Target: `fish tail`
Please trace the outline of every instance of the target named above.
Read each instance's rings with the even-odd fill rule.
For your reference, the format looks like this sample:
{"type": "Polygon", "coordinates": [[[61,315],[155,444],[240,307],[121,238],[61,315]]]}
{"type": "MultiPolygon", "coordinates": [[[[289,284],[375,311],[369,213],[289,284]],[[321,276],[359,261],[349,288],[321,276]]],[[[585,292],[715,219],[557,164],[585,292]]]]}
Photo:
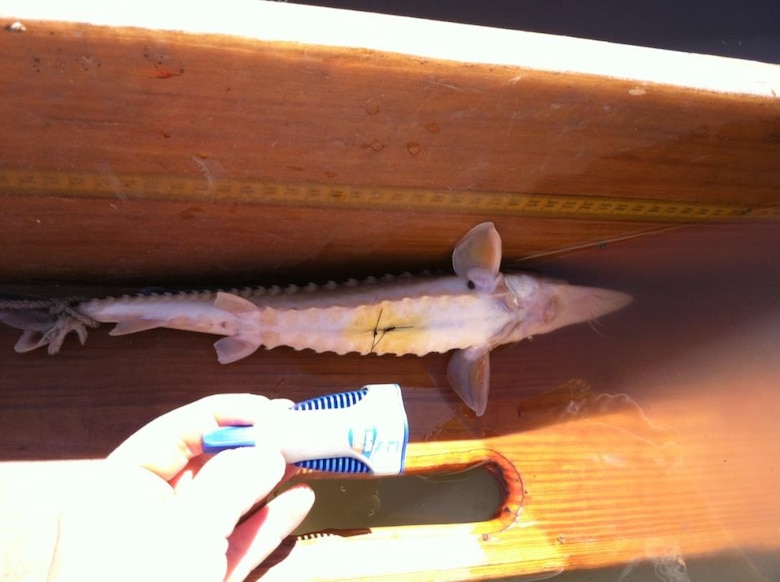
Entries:
{"type": "Polygon", "coordinates": [[[87,328],[96,328],[100,324],[79,310],[78,303],[67,299],[23,300],[0,300],[0,322],[23,331],[22,335],[13,348],[18,353],[28,352],[46,346],[49,354],[56,354],[60,349],[67,335],[75,332],[83,346],[88,336],[87,328]]]}

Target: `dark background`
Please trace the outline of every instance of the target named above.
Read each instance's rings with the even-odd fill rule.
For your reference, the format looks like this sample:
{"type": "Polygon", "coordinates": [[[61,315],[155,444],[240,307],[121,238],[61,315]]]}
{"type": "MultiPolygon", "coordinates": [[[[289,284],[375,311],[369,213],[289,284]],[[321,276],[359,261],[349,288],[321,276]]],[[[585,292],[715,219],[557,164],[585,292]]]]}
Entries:
{"type": "Polygon", "coordinates": [[[455,1],[437,0],[314,0],[296,3],[416,17],[562,35],[689,52],[697,52],[780,64],[780,0],[751,0],[736,2],[732,0],[518,0],[455,1]]]}

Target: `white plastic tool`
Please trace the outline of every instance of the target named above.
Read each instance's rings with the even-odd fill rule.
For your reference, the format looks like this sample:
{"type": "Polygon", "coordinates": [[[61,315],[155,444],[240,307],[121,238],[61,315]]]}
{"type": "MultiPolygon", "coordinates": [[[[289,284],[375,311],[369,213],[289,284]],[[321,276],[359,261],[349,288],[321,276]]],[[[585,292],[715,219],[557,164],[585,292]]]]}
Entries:
{"type": "Polygon", "coordinates": [[[400,387],[396,384],[375,384],[365,386],[359,390],[322,396],[301,402],[284,412],[267,427],[253,426],[226,426],[204,435],[202,441],[204,453],[215,453],[225,449],[252,446],[266,438],[278,441],[286,461],[305,468],[342,473],[372,473],[378,475],[392,475],[403,473],[408,433],[408,424],[400,387]]]}

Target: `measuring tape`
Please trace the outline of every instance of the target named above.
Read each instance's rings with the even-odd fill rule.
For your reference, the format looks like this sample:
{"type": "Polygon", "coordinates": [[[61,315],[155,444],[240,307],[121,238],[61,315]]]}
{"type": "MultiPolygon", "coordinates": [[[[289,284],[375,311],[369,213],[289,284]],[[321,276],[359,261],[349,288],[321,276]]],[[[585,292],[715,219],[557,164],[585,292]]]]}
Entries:
{"type": "Polygon", "coordinates": [[[95,175],[94,173],[0,169],[0,193],[20,195],[62,195],[82,197],[133,199],[139,198],[186,202],[234,202],[280,206],[399,210],[531,216],[584,219],[660,222],[698,222],[741,218],[769,218],[780,214],[778,207],[756,207],[740,204],[676,201],[614,197],[459,190],[440,190],[383,186],[344,186],[325,184],[273,182],[247,180],[190,178],[163,176],[124,174],[95,175]]]}

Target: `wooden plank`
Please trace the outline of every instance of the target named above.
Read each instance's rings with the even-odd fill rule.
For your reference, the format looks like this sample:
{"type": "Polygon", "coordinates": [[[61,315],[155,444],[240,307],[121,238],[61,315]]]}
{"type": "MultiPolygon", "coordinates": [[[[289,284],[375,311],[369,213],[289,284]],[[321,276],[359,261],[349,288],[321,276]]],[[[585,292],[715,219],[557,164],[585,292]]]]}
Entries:
{"type": "Polygon", "coordinates": [[[197,8],[178,14],[141,2],[118,22],[84,16],[82,2],[69,3],[66,15],[31,12],[47,3],[5,3],[3,13],[23,19],[23,30],[0,32],[0,68],[7,88],[0,109],[0,275],[7,290],[62,294],[85,282],[93,286],[304,282],[427,268],[447,269],[453,243],[480,219],[494,219],[505,242],[505,266],[531,265],[583,284],[620,288],[638,295],[635,307],[606,321],[602,338],[583,325],[494,353],[491,404],[482,420],[468,415],[445,383],[445,357],[387,359],[319,356],[279,349],[224,368],[209,357],[211,338],[161,331],[117,339],[96,331],[82,350],[70,344],[59,357],[11,352],[17,332],[0,329],[2,462],[0,483],[15,501],[3,535],[10,555],[25,557],[23,541],[36,538],[24,525],[44,527],[45,514],[26,521],[23,509],[37,503],[42,491],[21,486],[30,475],[61,475],[53,461],[100,457],[145,422],[164,411],[209,393],[248,390],[297,400],[370,382],[401,382],[411,423],[410,471],[456,468],[476,459],[490,460],[508,494],[496,519],[474,524],[372,528],[364,535],[316,537],[288,542],[269,564],[264,580],[406,578],[412,580],[483,578],[598,567],[640,560],[667,562],[736,547],[775,551],[780,515],[770,460],[777,457],[777,341],[779,148],[778,67],[548,37],[260,3],[237,3],[234,12],[197,8]],[[673,220],[501,213],[487,205],[465,213],[451,208],[421,209],[412,197],[407,207],[267,203],[260,187],[224,196],[223,183],[434,192],[663,201],[742,208],[773,220],[683,229],[673,220]],[[595,250],[602,242],[660,233],[595,250]],[[187,186],[161,191],[151,183],[160,180],[187,186]],[[110,186],[95,192],[80,174],[110,186]]]}
{"type": "MultiPolygon", "coordinates": [[[[210,357],[212,337],[165,331],[113,338],[95,331],[84,348],[71,343],[55,358],[42,353],[13,354],[16,331],[0,329],[0,365],[5,373],[0,401],[1,459],[8,461],[101,457],[137,427],[165,410],[211,392],[246,390],[298,399],[375,382],[401,382],[411,428],[409,470],[426,472],[480,460],[492,461],[508,493],[496,520],[470,524],[370,527],[362,535],[311,537],[284,544],[263,580],[408,578],[454,580],[592,568],[644,560],[666,564],[733,548],[776,553],[780,506],[776,500],[773,461],[780,447],[775,421],[780,399],[774,387],[778,374],[778,271],[779,230],[776,223],[747,225],[688,228],[612,246],[604,250],[545,261],[544,270],[630,290],[638,298],[631,308],[604,321],[600,335],[582,325],[494,353],[490,407],[483,419],[468,415],[444,381],[445,357],[410,358],[340,357],[277,349],[223,368],[210,357]],[[713,248],[719,249],[717,263],[705,264],[713,248]]],[[[12,467],[3,482],[16,482],[27,470],[12,467]]],[[[14,516],[25,503],[24,496],[15,498],[14,516]]]]}
{"type": "Polygon", "coordinates": [[[454,62],[516,66],[553,72],[584,74],[693,88],[700,90],[769,97],[776,95],[780,87],[777,66],[698,54],[648,49],[640,47],[511,30],[351,11],[326,9],[311,6],[259,3],[248,0],[236,0],[228,8],[207,4],[190,6],[185,12],[176,5],[160,5],[152,0],[139,0],[128,11],[89,0],[74,0],[67,5],[51,0],[10,0],[3,5],[5,15],[28,20],[44,20],[157,30],[184,31],[195,34],[215,34],[256,39],[342,48],[358,48],[454,62]]]}
{"type": "MultiPolygon", "coordinates": [[[[775,91],[777,67],[715,59],[674,61],[692,78],[690,86],[669,85],[673,80],[662,75],[670,54],[648,50],[634,62],[635,79],[595,77],[579,57],[568,72],[521,63],[553,40],[516,33],[505,40],[530,50],[513,53],[513,63],[458,62],[402,53],[416,50],[400,42],[396,53],[276,41],[277,35],[228,36],[217,26],[209,34],[26,20],[25,31],[0,34],[0,70],[7,81],[0,132],[5,147],[0,174],[88,175],[114,186],[92,202],[84,201],[78,184],[66,183],[35,195],[11,180],[0,180],[0,272],[16,279],[90,279],[96,270],[115,280],[143,279],[163,272],[171,278],[239,276],[248,271],[296,270],[316,273],[321,262],[365,262],[386,269],[393,256],[415,254],[414,267],[435,265],[472,219],[440,207],[434,222],[413,204],[400,208],[355,208],[336,217],[323,207],[264,208],[262,197],[250,193],[242,200],[222,200],[217,187],[220,181],[371,188],[403,188],[433,192],[490,192],[521,195],[584,196],[731,205],[776,212],[780,121],[775,91]],[[123,186],[122,176],[137,176],[141,183],[161,177],[199,186],[169,195],[172,205],[159,205],[152,187],[123,186]],[[743,81],[741,87],[697,85],[698,72],[715,68],[743,81]],[[290,258],[266,251],[296,239],[290,258]],[[68,218],[77,207],[89,229],[68,218]],[[655,82],[636,80],[656,72],[655,82]],[[441,250],[432,241],[447,241],[441,250]]],[[[642,233],[664,225],[602,220],[554,221],[520,215],[502,225],[515,258],[642,233]]],[[[623,63],[624,48],[594,43],[602,61],[623,63]]],[[[560,38],[561,54],[585,54],[590,44],[560,38]]],[[[254,3],[281,27],[287,8],[254,3]]],[[[447,42],[452,58],[462,58],[459,47],[478,44],[447,42]]],[[[470,212],[475,216],[495,216],[490,206],[470,212]]],[[[5,13],[24,15],[23,6],[9,5],[5,13]]],[[[616,77],[629,75],[626,68],[603,71],[616,77]]],[[[477,34],[469,26],[456,32],[477,34]]]]}

